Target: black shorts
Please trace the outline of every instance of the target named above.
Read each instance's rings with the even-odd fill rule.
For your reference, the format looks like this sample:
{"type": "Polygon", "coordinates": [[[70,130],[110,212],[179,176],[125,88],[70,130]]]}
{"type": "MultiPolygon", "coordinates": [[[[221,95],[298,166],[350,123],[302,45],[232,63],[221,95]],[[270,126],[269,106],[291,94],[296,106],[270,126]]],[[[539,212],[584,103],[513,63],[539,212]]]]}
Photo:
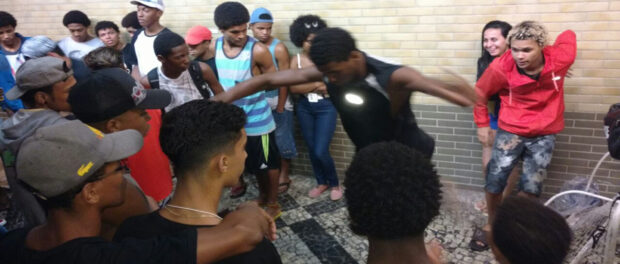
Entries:
{"type": "Polygon", "coordinates": [[[269,132],[271,133],[259,136],[248,136],[246,146],[247,158],[245,162],[245,170],[250,173],[255,174],[271,169],[280,169],[280,156],[275,139],[275,132],[269,132]]]}

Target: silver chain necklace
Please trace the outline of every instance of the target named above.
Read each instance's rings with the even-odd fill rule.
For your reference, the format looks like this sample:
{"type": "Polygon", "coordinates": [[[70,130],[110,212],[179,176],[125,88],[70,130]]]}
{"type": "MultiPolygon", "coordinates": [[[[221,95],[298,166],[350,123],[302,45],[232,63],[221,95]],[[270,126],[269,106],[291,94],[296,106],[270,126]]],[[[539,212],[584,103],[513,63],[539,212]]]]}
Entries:
{"type": "MultiPolygon", "coordinates": [[[[205,211],[200,210],[192,208],[180,206],[169,204],[165,205],[166,209],[168,207],[185,210],[194,212],[198,213],[203,214],[203,217],[211,217],[219,219],[217,220],[222,220],[222,218],[216,214],[211,212],[205,211]]],[[[168,210],[168,211],[172,212],[169,210],[168,210]]]]}

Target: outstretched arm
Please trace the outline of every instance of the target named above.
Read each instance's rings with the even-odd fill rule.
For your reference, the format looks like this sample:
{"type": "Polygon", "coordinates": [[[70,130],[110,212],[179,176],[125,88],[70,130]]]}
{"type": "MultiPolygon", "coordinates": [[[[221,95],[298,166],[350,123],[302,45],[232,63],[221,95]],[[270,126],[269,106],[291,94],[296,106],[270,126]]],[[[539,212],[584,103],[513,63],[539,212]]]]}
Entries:
{"type": "Polygon", "coordinates": [[[287,86],[322,80],[322,73],[314,66],[302,69],[293,69],[282,71],[259,75],[248,80],[237,84],[236,86],[223,93],[213,96],[211,100],[229,103],[262,90],[272,87],[276,87],[287,86]]]}
{"type": "Polygon", "coordinates": [[[402,67],[394,71],[390,83],[396,85],[395,87],[401,87],[413,91],[418,91],[441,98],[458,105],[463,106],[471,106],[475,104],[476,100],[476,93],[473,87],[467,83],[467,81],[460,77],[455,75],[457,80],[456,82],[450,83],[430,78],[423,75],[414,69],[407,67],[402,67]]]}
{"type": "Polygon", "coordinates": [[[254,203],[247,203],[242,205],[236,210],[228,214],[219,225],[211,228],[202,228],[198,229],[197,244],[197,263],[210,263],[232,256],[247,252],[251,250],[266,237],[271,240],[275,239],[276,228],[272,218],[254,203]]]}

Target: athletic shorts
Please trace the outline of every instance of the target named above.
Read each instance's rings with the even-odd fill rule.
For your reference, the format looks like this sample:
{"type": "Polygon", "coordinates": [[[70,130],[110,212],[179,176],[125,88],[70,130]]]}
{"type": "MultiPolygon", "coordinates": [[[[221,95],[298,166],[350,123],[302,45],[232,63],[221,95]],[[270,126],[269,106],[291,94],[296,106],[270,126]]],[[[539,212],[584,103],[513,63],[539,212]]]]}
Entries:
{"type": "Polygon", "coordinates": [[[246,148],[247,156],[245,164],[245,170],[250,173],[255,174],[271,169],[280,169],[280,156],[275,139],[275,132],[270,132],[272,133],[258,136],[248,136],[247,139],[246,148]]]}
{"type": "Polygon", "coordinates": [[[294,120],[293,115],[293,111],[286,110],[282,113],[278,113],[275,109],[272,113],[274,120],[276,124],[275,137],[279,152],[282,158],[287,159],[291,159],[297,156],[297,152],[295,142],[293,135],[293,124],[294,120]]]}
{"type": "Polygon", "coordinates": [[[521,157],[523,160],[523,168],[519,183],[519,188],[521,191],[539,196],[542,190],[542,183],[546,175],[546,170],[551,160],[555,142],[555,135],[547,135],[529,138],[516,135],[503,130],[499,129],[496,135],[492,151],[491,158],[488,164],[485,188],[489,193],[500,194],[504,189],[509,175],[521,157]]]}

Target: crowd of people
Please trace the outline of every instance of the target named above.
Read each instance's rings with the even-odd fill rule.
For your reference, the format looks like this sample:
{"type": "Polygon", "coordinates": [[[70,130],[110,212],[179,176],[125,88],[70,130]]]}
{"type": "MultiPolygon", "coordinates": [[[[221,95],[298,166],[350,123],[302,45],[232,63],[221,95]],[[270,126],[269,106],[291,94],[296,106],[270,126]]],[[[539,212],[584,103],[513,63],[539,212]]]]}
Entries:
{"type": "MultiPolygon", "coordinates": [[[[213,263],[282,263],[272,240],[276,239],[275,220],[283,214],[277,197],[291,186],[290,163],[298,155],[293,133],[295,111],[317,183],[307,194],[315,199],[328,190],[331,201],[345,197],[352,231],[369,239],[368,263],[441,263],[439,249],[424,244],[424,231],[440,210],[442,188],[431,160],[435,146],[433,138],[417,126],[410,104],[413,92],[424,92],[464,107],[473,106],[478,137],[482,145],[486,200],[474,206],[488,215],[488,224],[476,229],[469,247],[477,252],[491,248],[499,263],[563,263],[571,242],[571,230],[561,216],[537,202],[554,146],[555,135],[564,128],[563,81],[576,56],[576,35],[570,29],[560,34],[553,45],[547,44],[547,31],[539,22],[525,21],[514,26],[502,21],[491,21],[483,28],[476,88],[461,78],[448,82],[430,78],[407,66],[393,64],[359,50],[351,33],[329,25],[317,15],[301,15],[290,26],[290,40],[301,52],[291,55],[282,41],[272,36],[274,16],[263,6],[250,13],[240,2],[221,2],[214,11],[214,23],[222,35],[215,40],[209,28],[198,24],[182,36],[159,24],[166,7],[162,0],[131,0],[137,11],[127,14],[121,24],[132,37],[126,44],[118,24],[106,20],[95,23],[93,36],[87,32],[92,23],[84,11],[70,10],[61,21],[71,34],[57,43],[46,36],[25,37],[16,32],[17,20],[10,14],[0,10],[0,85],[4,94],[0,105],[10,116],[0,124],[0,150],[11,193],[11,205],[24,214],[24,227],[0,236],[0,263],[213,263]],[[341,185],[329,148],[338,117],[357,150],[341,185]],[[218,212],[218,204],[225,189],[231,188],[230,197],[241,197],[247,188],[243,175],[256,175],[260,193],[255,202],[245,203],[228,213],[218,212]],[[515,167],[519,160],[524,162],[520,173],[515,167]],[[511,195],[516,186],[520,194],[511,195]]],[[[604,120],[615,130],[620,113],[604,120]]]]}

